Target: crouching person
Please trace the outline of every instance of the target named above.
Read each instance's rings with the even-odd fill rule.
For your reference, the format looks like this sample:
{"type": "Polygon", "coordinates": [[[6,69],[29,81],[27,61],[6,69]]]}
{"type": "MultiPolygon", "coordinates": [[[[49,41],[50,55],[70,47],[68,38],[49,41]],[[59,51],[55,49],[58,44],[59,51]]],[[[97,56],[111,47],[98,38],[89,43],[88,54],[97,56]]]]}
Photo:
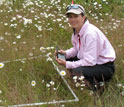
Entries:
{"type": "Polygon", "coordinates": [[[72,77],[76,75],[79,76],[83,75],[85,78],[85,82],[88,87],[93,90],[95,90],[99,89],[99,85],[98,85],[100,82],[104,82],[109,81],[112,77],[115,71],[114,67],[114,63],[115,59],[116,58],[114,49],[109,41],[102,31],[88,21],[87,17],[84,15],[86,14],[84,9],[81,5],[75,4],[71,4],[73,5],[68,6],[66,11],[66,15],[68,19],[68,21],[71,26],[73,30],[72,39],[72,43],[73,47],[67,50],[59,50],[59,53],[61,53],[65,55],[66,56],[66,60],[61,59],[56,57],[56,62],[57,60],[58,64],[63,65],[68,69],[72,77]],[[97,85],[97,89],[95,86],[97,85]]]}

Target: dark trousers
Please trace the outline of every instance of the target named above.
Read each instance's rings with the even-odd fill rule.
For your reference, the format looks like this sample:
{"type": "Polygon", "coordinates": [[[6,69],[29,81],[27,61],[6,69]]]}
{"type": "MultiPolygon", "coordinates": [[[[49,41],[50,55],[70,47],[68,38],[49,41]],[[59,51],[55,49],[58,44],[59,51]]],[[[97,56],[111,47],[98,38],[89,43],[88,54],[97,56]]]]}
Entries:
{"type": "MultiPolygon", "coordinates": [[[[83,75],[87,81],[88,80],[91,84],[95,84],[97,82],[95,81],[100,82],[104,82],[109,81],[112,77],[115,71],[114,62],[107,62],[107,63],[99,65],[97,64],[93,66],[81,66],[70,70],[70,74],[73,76],[78,75],[76,76],[80,76],[83,75]]],[[[80,60],[76,57],[72,58],[66,60],[68,61],[75,61],[80,60]]]]}

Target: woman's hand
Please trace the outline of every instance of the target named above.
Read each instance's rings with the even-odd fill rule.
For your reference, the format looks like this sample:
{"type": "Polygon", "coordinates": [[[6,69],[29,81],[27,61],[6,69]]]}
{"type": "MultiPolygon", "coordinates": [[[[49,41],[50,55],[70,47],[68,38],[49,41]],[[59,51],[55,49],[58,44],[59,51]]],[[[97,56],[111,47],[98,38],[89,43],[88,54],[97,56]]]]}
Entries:
{"type": "Polygon", "coordinates": [[[59,64],[65,66],[66,66],[66,61],[62,59],[57,58],[57,57],[56,55],[56,60],[58,63],[59,64]]]}
{"type": "Polygon", "coordinates": [[[65,55],[66,55],[66,52],[64,50],[60,50],[57,52],[65,55]]]}
{"type": "MultiPolygon", "coordinates": [[[[59,53],[66,55],[66,52],[63,50],[58,50],[58,54],[59,53]]],[[[57,53],[55,49],[54,55],[57,56],[57,53]]]]}

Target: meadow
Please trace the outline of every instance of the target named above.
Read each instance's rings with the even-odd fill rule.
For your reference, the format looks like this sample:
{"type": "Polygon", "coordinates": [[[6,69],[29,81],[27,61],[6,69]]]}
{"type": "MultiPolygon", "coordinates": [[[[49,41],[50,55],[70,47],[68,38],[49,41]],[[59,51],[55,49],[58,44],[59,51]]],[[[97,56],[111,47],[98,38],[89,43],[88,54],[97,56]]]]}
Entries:
{"type": "MultiPolygon", "coordinates": [[[[71,4],[71,0],[3,0],[6,2],[0,3],[0,65],[0,107],[6,107],[9,105],[27,104],[32,103],[47,102],[57,100],[57,101],[64,100],[74,99],[74,97],[71,93],[66,85],[52,64],[52,61],[57,65],[60,70],[66,70],[65,68],[57,64],[55,60],[54,53],[56,46],[59,46],[60,49],[67,49],[72,46],[71,41],[71,36],[73,32],[68,23],[68,21],[65,15],[67,5],[71,4]]],[[[106,35],[112,44],[116,52],[116,59],[115,64],[116,70],[115,74],[109,84],[106,88],[104,94],[99,97],[97,95],[93,95],[92,91],[87,89],[83,86],[77,86],[76,82],[72,81],[72,80],[67,73],[64,77],[75,93],[80,100],[75,102],[75,101],[64,103],[47,104],[34,106],[32,107],[96,107],[124,107],[124,69],[124,12],[124,0],[74,0],[75,3],[83,5],[86,11],[87,15],[89,21],[101,29],[106,35]]]]}

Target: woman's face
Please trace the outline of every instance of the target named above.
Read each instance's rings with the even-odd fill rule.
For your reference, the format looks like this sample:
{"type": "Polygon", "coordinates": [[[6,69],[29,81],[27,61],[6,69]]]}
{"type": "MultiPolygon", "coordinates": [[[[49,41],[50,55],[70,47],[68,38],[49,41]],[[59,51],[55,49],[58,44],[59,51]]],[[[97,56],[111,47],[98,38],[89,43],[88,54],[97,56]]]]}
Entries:
{"type": "Polygon", "coordinates": [[[84,17],[81,16],[81,14],[77,15],[77,14],[70,13],[69,15],[68,13],[68,21],[72,28],[74,28],[78,30],[80,30],[80,29],[82,26],[84,21],[84,17]]]}

